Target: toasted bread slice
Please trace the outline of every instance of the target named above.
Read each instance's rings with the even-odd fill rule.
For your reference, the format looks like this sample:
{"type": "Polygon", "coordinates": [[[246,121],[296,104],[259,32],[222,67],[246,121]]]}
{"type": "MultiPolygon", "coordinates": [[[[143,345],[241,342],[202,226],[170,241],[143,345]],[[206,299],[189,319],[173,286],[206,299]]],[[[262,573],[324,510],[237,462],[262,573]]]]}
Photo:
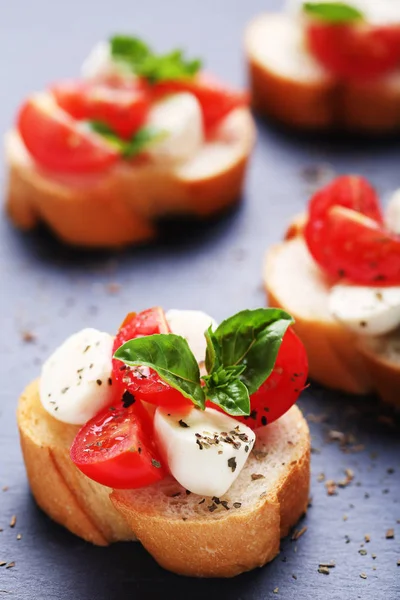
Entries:
{"type": "Polygon", "coordinates": [[[255,448],[238,478],[223,498],[213,499],[187,493],[175,480],[167,479],[156,485],[139,490],[129,491],[114,490],[110,498],[117,509],[125,516],[138,538],[160,565],[167,569],[183,575],[207,577],[230,577],[263,565],[278,555],[280,538],[285,536],[306,510],[308,504],[310,443],[307,425],[298,408],[294,407],[278,421],[257,432],[257,438],[255,448]]]}
{"type": "Polygon", "coordinates": [[[69,448],[78,428],[58,422],[41,407],[38,391],[38,383],[34,381],[20,398],[17,416],[23,454],[32,491],[39,506],[53,519],[81,537],[101,546],[115,541],[139,538],[145,547],[162,566],[180,574],[211,577],[228,577],[262,565],[271,560],[278,554],[280,537],[285,536],[306,510],[308,502],[310,466],[310,439],[307,425],[298,408],[294,407],[279,420],[258,432],[256,446],[239,477],[223,498],[214,499],[188,494],[172,477],[145,489],[129,491],[114,490],[109,498],[111,490],[88,479],[76,469],[69,457],[69,448]]]}
{"type": "Polygon", "coordinates": [[[400,128],[400,70],[375,82],[361,83],[354,82],[344,83],[332,76],[318,63],[307,49],[301,22],[292,15],[282,13],[278,14],[263,14],[253,20],[246,29],[245,44],[253,102],[257,110],[290,126],[311,130],[330,130],[337,128],[368,133],[392,133],[400,128]]]}
{"type": "Polygon", "coordinates": [[[23,455],[32,492],[38,504],[51,518],[82,538],[97,545],[106,545],[112,542],[135,539],[131,529],[120,515],[114,508],[109,499],[110,489],[94,482],[83,475],[70,460],[69,451],[70,447],[79,427],[66,424],[56,420],[44,410],[40,401],[38,382],[36,381],[27,387],[19,401],[17,418],[23,455]]]}
{"type": "Polygon", "coordinates": [[[310,377],[328,387],[355,394],[363,394],[376,391],[385,402],[400,405],[400,394],[395,391],[400,389],[400,332],[381,338],[372,338],[357,336],[349,331],[331,316],[328,305],[329,291],[332,283],[321,271],[309,253],[301,233],[302,219],[298,218],[289,228],[286,241],[274,246],[267,252],[265,264],[264,279],[269,305],[281,307],[293,315],[295,321],[294,328],[302,340],[308,352],[310,377]]]}
{"type": "Polygon", "coordinates": [[[15,129],[6,135],[6,156],[9,169],[9,179],[7,199],[7,211],[15,225],[24,230],[32,229],[41,221],[45,222],[63,241],[72,245],[92,247],[116,247],[148,241],[156,235],[155,220],[168,215],[191,215],[206,217],[221,211],[238,200],[241,194],[247,164],[255,139],[254,123],[248,109],[236,109],[224,120],[215,135],[193,159],[175,167],[146,162],[132,166],[120,164],[102,174],[80,177],[51,175],[38,167],[32,160],[15,129]]]}

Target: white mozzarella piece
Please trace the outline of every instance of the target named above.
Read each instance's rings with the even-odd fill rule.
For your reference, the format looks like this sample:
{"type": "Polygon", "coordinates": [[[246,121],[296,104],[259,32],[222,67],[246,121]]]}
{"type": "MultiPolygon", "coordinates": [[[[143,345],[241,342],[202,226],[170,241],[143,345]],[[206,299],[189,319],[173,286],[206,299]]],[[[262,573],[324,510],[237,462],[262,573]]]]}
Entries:
{"type": "Polygon", "coordinates": [[[240,473],[249,456],[255,440],[255,434],[251,429],[224,413],[208,408],[204,411],[194,408],[188,414],[168,413],[164,409],[158,408],[155,413],[154,428],[159,447],[168,464],[171,473],[180,484],[191,492],[201,495],[219,497],[226,493],[240,473]],[[224,441],[228,438],[233,441],[224,441]],[[213,442],[218,439],[218,443],[213,442]]]}
{"type": "Polygon", "coordinates": [[[377,287],[355,286],[338,284],[331,289],[329,300],[329,306],[331,314],[345,326],[361,335],[377,336],[385,334],[397,328],[400,324],[400,287],[377,287]]]}
{"type": "Polygon", "coordinates": [[[130,68],[124,61],[117,61],[111,57],[110,43],[106,41],[102,41],[95,45],[83,63],[81,69],[81,74],[84,79],[102,79],[114,76],[126,77],[132,79],[135,77],[130,68]]]}
{"type": "Polygon", "coordinates": [[[203,120],[200,104],[193,94],[184,92],[171,95],[154,104],[149,113],[147,125],[161,131],[160,139],[151,144],[146,152],[154,158],[167,163],[179,163],[191,159],[199,150],[204,142],[203,120]]]}
{"type": "Polygon", "coordinates": [[[45,410],[58,420],[66,423],[80,425],[85,423],[93,417],[110,402],[112,391],[111,377],[112,373],[112,359],[113,337],[107,333],[88,328],[77,333],[68,338],[50,357],[43,365],[40,382],[40,399],[45,410]]]}
{"type": "Polygon", "coordinates": [[[385,215],[385,219],[386,225],[390,231],[399,235],[400,235],[400,188],[392,196],[387,207],[385,215]]]}
{"type": "MultiPolygon", "coordinates": [[[[362,11],[368,21],[374,24],[381,24],[400,23],[400,0],[349,0],[348,4],[362,11]]],[[[290,12],[300,12],[303,4],[303,0],[288,0],[287,5],[290,12]]],[[[312,3],[331,2],[331,0],[311,0],[312,3]]]]}
{"type": "Polygon", "coordinates": [[[211,325],[214,331],[217,327],[217,323],[212,317],[201,311],[195,310],[182,310],[172,309],[166,312],[166,318],[172,333],[180,336],[186,339],[198,363],[205,361],[206,343],[204,333],[211,325]]]}

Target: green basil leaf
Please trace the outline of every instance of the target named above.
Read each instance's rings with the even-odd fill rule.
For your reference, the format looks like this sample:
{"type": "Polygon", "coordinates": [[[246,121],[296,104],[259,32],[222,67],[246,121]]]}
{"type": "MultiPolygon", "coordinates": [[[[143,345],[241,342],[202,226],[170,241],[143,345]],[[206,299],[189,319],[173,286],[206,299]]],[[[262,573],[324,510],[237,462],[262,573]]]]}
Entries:
{"type": "Polygon", "coordinates": [[[233,379],[221,387],[207,387],[206,392],[207,398],[222,408],[227,413],[233,416],[246,416],[250,414],[250,399],[248,390],[245,384],[239,379],[233,379]]]}
{"type": "Polygon", "coordinates": [[[217,370],[221,365],[221,357],[220,348],[214,334],[212,330],[212,325],[208,329],[204,334],[206,339],[206,345],[207,343],[206,352],[205,365],[208,373],[217,370]]]}
{"type": "Polygon", "coordinates": [[[188,398],[201,409],[205,409],[205,395],[200,383],[200,374],[198,364],[185,339],[174,334],[157,334],[133,339],[122,345],[113,356],[130,366],[146,366],[156,371],[163,380],[188,398]]]}
{"type": "Polygon", "coordinates": [[[364,14],[358,9],[345,3],[339,2],[320,2],[322,3],[305,2],[303,5],[303,11],[310,16],[318,18],[331,23],[349,23],[364,19],[364,14]]]}
{"type": "Polygon", "coordinates": [[[101,135],[112,145],[119,151],[124,158],[131,158],[138,155],[152,144],[161,140],[168,134],[161,130],[151,127],[143,127],[136,132],[129,141],[122,138],[111,128],[105,123],[101,121],[88,121],[88,125],[92,130],[101,135]]]}
{"type": "Polygon", "coordinates": [[[114,60],[124,62],[138,77],[143,77],[153,84],[159,81],[175,81],[193,77],[200,69],[202,65],[201,61],[197,59],[193,60],[187,60],[182,50],[177,49],[165,54],[157,54],[146,44],[138,38],[126,36],[116,35],[110,39],[111,56],[114,60]]]}
{"type": "Polygon", "coordinates": [[[148,45],[139,38],[123,35],[116,35],[110,38],[110,48],[112,57],[118,60],[122,60],[131,64],[133,69],[136,65],[140,65],[152,52],[148,45]]]}
{"type": "Polygon", "coordinates": [[[140,129],[127,143],[122,155],[126,158],[129,158],[138,155],[152,144],[161,140],[169,134],[161,130],[148,126],[140,129]]]}
{"type": "Polygon", "coordinates": [[[274,366],[283,337],[287,329],[293,321],[292,317],[287,313],[279,309],[266,308],[251,310],[245,310],[227,319],[221,323],[214,333],[215,338],[221,349],[221,360],[224,368],[237,365],[243,365],[247,368],[240,376],[241,381],[246,385],[250,394],[254,393],[264,382],[270,374],[274,366]]]}

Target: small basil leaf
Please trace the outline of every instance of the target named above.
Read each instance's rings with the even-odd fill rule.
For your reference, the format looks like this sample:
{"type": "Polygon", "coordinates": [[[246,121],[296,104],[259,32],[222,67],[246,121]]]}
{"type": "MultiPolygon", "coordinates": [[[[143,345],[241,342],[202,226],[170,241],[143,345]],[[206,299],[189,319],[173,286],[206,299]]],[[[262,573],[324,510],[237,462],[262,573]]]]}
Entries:
{"type": "Polygon", "coordinates": [[[214,334],[212,330],[211,324],[204,334],[205,335],[207,347],[206,348],[206,354],[205,363],[208,374],[218,369],[221,365],[221,361],[220,348],[214,334]]]}
{"type": "Polygon", "coordinates": [[[349,23],[364,19],[364,15],[361,11],[354,7],[345,3],[339,2],[323,2],[319,3],[307,2],[303,4],[303,11],[310,16],[318,18],[331,23],[349,23]]]}
{"type": "Polygon", "coordinates": [[[110,48],[112,57],[117,60],[122,60],[125,62],[129,62],[132,67],[133,68],[147,58],[152,52],[148,45],[139,38],[122,35],[116,35],[110,38],[110,48]]]}
{"type": "Polygon", "coordinates": [[[153,127],[143,127],[133,136],[129,142],[127,142],[122,154],[125,158],[129,158],[138,155],[152,144],[161,140],[168,135],[166,132],[160,130],[153,127]]]}
{"type": "Polygon", "coordinates": [[[250,414],[250,399],[248,390],[245,384],[238,379],[233,379],[223,386],[206,388],[206,394],[208,399],[222,408],[227,413],[233,416],[246,416],[250,414]]]}
{"type": "Polygon", "coordinates": [[[201,61],[197,59],[191,60],[186,59],[182,50],[177,49],[165,54],[157,54],[146,44],[138,38],[126,36],[116,35],[110,39],[111,56],[116,61],[122,61],[129,66],[133,73],[148,80],[149,82],[154,83],[161,81],[174,81],[193,77],[201,69],[201,61]]]}
{"type": "Polygon", "coordinates": [[[151,127],[143,127],[136,132],[129,141],[122,138],[110,127],[105,123],[101,121],[88,121],[89,128],[103,137],[120,152],[124,158],[131,158],[139,154],[147,148],[153,143],[161,140],[168,134],[161,130],[151,127]]]}
{"type": "Polygon", "coordinates": [[[200,376],[198,364],[185,339],[173,334],[157,334],[133,339],[127,342],[116,351],[114,357],[131,366],[146,366],[156,371],[161,379],[180,392],[197,406],[204,410],[205,404],[205,395],[200,383],[200,376]]]}
{"type": "Polygon", "coordinates": [[[241,381],[246,385],[250,394],[254,393],[264,382],[270,374],[274,366],[283,337],[287,329],[293,321],[292,317],[287,313],[279,309],[267,308],[263,309],[247,310],[238,313],[222,322],[214,333],[216,339],[221,348],[222,364],[224,368],[239,365],[245,365],[246,369],[240,376],[241,381]]]}

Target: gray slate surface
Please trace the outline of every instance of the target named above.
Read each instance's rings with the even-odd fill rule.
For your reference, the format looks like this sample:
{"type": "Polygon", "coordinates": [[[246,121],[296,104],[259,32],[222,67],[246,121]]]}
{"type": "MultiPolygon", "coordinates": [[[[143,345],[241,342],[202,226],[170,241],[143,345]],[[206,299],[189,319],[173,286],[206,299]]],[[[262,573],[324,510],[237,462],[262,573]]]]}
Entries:
{"type": "MultiPolygon", "coordinates": [[[[338,172],[358,172],[370,176],[384,196],[400,184],[400,148],[395,142],[374,144],[350,139],[331,141],[290,135],[259,123],[259,140],[251,167],[243,206],[208,226],[191,228],[189,234],[175,228],[173,235],[153,247],[119,253],[92,255],[65,249],[44,234],[22,236],[2,217],[0,223],[0,342],[2,380],[0,410],[0,486],[10,487],[0,494],[0,561],[15,562],[15,568],[0,567],[0,599],[105,600],[175,598],[216,598],[238,600],[295,599],[395,600],[400,597],[400,503],[399,431],[390,414],[380,415],[374,400],[346,398],[313,386],[303,395],[300,403],[306,414],[318,415],[311,424],[314,448],[312,470],[312,506],[303,524],[309,528],[298,541],[283,540],[281,555],[266,568],[228,581],[195,581],[175,576],[160,569],[139,545],[120,544],[108,549],[93,548],[55,525],[37,509],[29,493],[19,448],[15,419],[16,400],[23,387],[38,374],[41,362],[69,333],[89,325],[113,332],[126,312],[158,304],[168,307],[200,308],[220,319],[243,308],[264,305],[260,274],[265,247],[279,239],[290,217],[303,209],[310,187],[304,176],[304,169],[327,162],[338,172]],[[347,467],[355,472],[354,482],[328,497],[320,472],[328,479],[341,480],[347,467]],[[342,431],[351,445],[342,449],[338,441],[325,443],[330,430],[342,431]],[[318,573],[318,563],[334,560],[337,566],[327,575],[318,573]],[[21,339],[23,331],[34,331],[36,342],[29,344],[21,339]],[[395,528],[395,539],[384,538],[389,528],[395,528]],[[119,293],[111,293],[110,282],[120,284],[119,293]],[[14,529],[8,526],[13,515],[18,516],[14,529]],[[364,543],[364,534],[370,534],[371,542],[364,543]]],[[[121,0],[106,3],[72,0],[64,2],[14,0],[0,3],[0,71],[2,78],[0,125],[2,133],[10,126],[16,107],[26,94],[61,76],[75,76],[81,60],[95,41],[115,31],[137,32],[166,50],[177,43],[204,57],[211,69],[236,85],[244,81],[240,38],[244,23],[254,14],[280,3],[266,0],[204,0],[200,4],[181,0],[136,2],[121,0]]]]}

